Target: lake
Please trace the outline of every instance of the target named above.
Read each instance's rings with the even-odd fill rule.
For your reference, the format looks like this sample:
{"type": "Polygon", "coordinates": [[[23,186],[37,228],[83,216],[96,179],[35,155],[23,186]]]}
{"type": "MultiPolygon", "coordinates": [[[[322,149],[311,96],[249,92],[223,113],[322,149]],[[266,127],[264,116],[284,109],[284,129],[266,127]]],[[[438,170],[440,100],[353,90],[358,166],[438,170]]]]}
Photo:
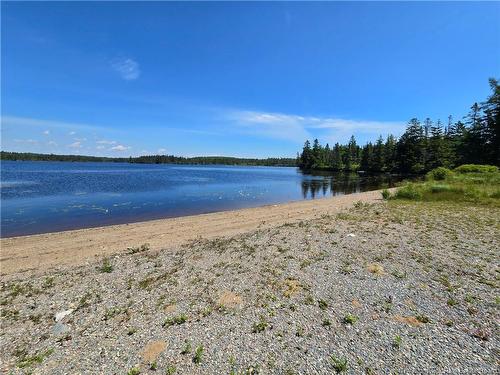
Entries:
{"type": "Polygon", "coordinates": [[[45,162],[1,161],[1,237],[7,237],[58,231],[181,216],[272,204],[373,190],[394,183],[394,177],[365,177],[324,173],[320,175],[304,174],[296,168],[186,165],[73,162],[45,162]]]}

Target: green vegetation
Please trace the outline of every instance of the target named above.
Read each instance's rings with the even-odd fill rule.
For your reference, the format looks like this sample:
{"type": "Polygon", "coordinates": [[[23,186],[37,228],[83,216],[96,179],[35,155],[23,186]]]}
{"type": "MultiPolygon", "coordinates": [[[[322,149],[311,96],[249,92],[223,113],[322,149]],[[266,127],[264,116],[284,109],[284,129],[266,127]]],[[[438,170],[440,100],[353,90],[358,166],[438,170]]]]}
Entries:
{"type": "Polygon", "coordinates": [[[260,333],[264,331],[268,326],[268,324],[265,318],[263,317],[261,317],[259,321],[259,322],[253,324],[252,328],[252,332],[255,333],[260,333]]]}
{"type": "Polygon", "coordinates": [[[268,158],[264,159],[248,158],[225,157],[219,156],[193,157],[188,158],[171,155],[152,155],[124,158],[100,157],[81,155],[64,155],[14,152],[0,151],[0,160],[25,161],[55,161],[78,162],[121,162],[145,164],[190,164],[213,165],[235,165],[258,166],[282,166],[295,167],[297,162],[295,158],[268,158]]]}
{"type": "MultiPolygon", "coordinates": [[[[439,119],[434,123],[429,117],[422,123],[416,118],[411,119],[404,134],[398,139],[390,134],[385,140],[380,136],[375,143],[371,142],[360,148],[353,135],[347,145],[336,144],[332,147],[328,144],[323,147],[316,138],[312,144],[307,140],[296,162],[302,170],[360,171],[378,173],[422,174],[440,167],[451,168],[462,165],[460,173],[495,173],[494,167],[479,170],[463,164],[483,164],[500,165],[500,86],[497,80],[493,78],[489,81],[492,93],[485,102],[473,105],[463,121],[454,122],[450,115],[445,127],[439,119]]],[[[437,169],[435,177],[446,178],[446,171],[437,169]]]]}
{"type": "Polygon", "coordinates": [[[346,372],[348,368],[347,360],[343,358],[338,358],[333,355],[331,355],[330,360],[334,370],[335,370],[336,373],[339,373],[346,372]]]}
{"type": "Polygon", "coordinates": [[[347,314],[343,319],[343,321],[345,324],[349,324],[352,325],[357,322],[359,318],[356,316],[351,314],[347,314]]]}
{"type": "Polygon", "coordinates": [[[99,269],[100,272],[105,273],[110,273],[113,271],[113,267],[109,259],[110,258],[104,258],[103,261],[102,265],[99,269]]]}
{"type": "Polygon", "coordinates": [[[17,364],[17,367],[22,368],[31,367],[34,365],[42,363],[44,359],[51,355],[54,351],[54,349],[48,349],[44,351],[44,352],[36,354],[32,356],[29,356],[23,355],[17,364]]]}
{"type": "Polygon", "coordinates": [[[453,171],[449,170],[443,171],[443,168],[430,171],[425,182],[415,183],[410,182],[398,189],[392,198],[397,199],[424,201],[439,201],[470,202],[480,204],[487,204],[496,205],[500,204],[500,173],[497,167],[486,165],[468,165],[457,167],[453,171]]]}
{"type": "Polygon", "coordinates": [[[179,325],[184,324],[187,320],[187,316],[184,314],[182,314],[172,318],[167,318],[162,325],[162,326],[167,328],[174,325],[179,325]]]}
{"type": "Polygon", "coordinates": [[[141,372],[139,368],[138,367],[134,367],[130,369],[127,373],[127,375],[139,375],[141,372]]]}
{"type": "Polygon", "coordinates": [[[195,364],[199,364],[202,362],[202,358],[204,350],[204,347],[201,345],[199,345],[196,349],[193,357],[193,361],[195,364]]]}

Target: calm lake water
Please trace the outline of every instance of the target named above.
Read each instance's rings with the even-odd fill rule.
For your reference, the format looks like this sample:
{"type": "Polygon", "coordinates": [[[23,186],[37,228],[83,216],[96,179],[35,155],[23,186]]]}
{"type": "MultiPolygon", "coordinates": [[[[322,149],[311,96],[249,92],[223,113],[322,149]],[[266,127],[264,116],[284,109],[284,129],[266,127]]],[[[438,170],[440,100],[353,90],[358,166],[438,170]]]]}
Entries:
{"type": "Polygon", "coordinates": [[[295,168],[269,167],[160,165],[149,165],[121,163],[21,162],[3,161],[1,165],[1,236],[6,237],[122,223],[211,212],[307,199],[372,190],[394,182],[381,178],[326,174],[322,175],[305,175],[295,168]]]}

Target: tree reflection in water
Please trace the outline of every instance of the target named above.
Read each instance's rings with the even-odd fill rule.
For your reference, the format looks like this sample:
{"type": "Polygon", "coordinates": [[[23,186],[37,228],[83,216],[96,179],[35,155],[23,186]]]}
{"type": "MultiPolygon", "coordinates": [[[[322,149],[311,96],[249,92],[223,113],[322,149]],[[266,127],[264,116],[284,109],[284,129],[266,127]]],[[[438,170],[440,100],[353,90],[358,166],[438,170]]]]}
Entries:
{"type": "Polygon", "coordinates": [[[302,194],[304,199],[322,197],[330,195],[341,195],[373,190],[395,186],[395,183],[402,180],[404,176],[384,175],[366,175],[333,173],[321,172],[323,173],[305,174],[301,184],[302,194]]]}

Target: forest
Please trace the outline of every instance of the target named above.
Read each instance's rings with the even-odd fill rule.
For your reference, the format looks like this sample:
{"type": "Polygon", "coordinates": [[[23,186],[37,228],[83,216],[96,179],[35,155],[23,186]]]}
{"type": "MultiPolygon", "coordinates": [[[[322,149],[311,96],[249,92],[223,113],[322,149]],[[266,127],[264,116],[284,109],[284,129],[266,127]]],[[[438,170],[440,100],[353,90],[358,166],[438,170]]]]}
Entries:
{"type": "Polygon", "coordinates": [[[243,158],[216,156],[192,157],[188,158],[171,155],[154,155],[122,158],[116,157],[103,157],[80,155],[66,155],[12,152],[0,151],[0,160],[27,161],[55,161],[78,162],[122,162],[146,164],[199,164],[212,165],[216,164],[223,165],[265,166],[296,166],[296,158],[268,158],[264,159],[250,158],[243,158]]]}
{"type": "Polygon", "coordinates": [[[311,146],[311,142],[306,141],[302,151],[297,157],[298,166],[303,170],[360,171],[372,173],[387,173],[422,174],[438,167],[451,168],[465,164],[481,164],[500,165],[500,87],[496,79],[490,78],[491,95],[482,103],[474,103],[470,109],[469,113],[461,120],[454,122],[450,115],[444,125],[441,120],[433,121],[427,117],[422,123],[418,118],[413,118],[408,122],[406,131],[398,138],[390,134],[385,140],[381,135],[375,142],[369,142],[363,146],[358,145],[353,135],[347,144],[342,145],[337,143],[331,147],[328,143],[323,147],[316,138],[311,146]]]}

